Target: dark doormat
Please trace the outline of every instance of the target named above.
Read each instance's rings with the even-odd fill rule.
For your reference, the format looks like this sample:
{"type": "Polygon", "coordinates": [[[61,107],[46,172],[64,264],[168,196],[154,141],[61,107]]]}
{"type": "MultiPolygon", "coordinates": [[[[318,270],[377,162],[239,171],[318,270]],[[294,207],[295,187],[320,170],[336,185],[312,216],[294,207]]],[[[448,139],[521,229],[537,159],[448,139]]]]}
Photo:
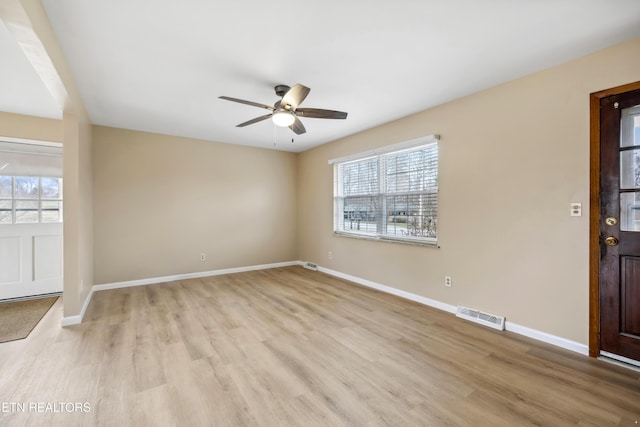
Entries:
{"type": "Polygon", "coordinates": [[[55,302],[58,297],[53,297],[41,298],[11,302],[0,303],[0,343],[26,338],[55,302]]]}

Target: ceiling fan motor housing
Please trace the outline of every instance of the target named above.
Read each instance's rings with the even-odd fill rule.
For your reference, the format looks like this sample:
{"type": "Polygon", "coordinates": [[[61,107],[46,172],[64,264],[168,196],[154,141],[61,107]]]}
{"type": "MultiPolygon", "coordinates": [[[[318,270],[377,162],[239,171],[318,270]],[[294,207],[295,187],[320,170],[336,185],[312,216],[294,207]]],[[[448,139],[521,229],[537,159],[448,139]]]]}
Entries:
{"type": "Polygon", "coordinates": [[[286,85],[278,85],[274,88],[277,96],[282,97],[290,90],[290,87],[286,85]]]}

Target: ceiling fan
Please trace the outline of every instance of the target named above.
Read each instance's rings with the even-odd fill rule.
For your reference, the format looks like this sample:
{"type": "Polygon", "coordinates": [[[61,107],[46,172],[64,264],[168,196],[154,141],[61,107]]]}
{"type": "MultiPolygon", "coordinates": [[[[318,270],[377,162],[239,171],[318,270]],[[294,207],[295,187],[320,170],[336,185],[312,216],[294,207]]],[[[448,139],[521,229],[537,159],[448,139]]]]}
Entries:
{"type": "Polygon", "coordinates": [[[275,94],[281,98],[272,106],[245,100],[224,96],[218,97],[221,99],[253,106],[270,110],[270,113],[253,119],[237,125],[236,127],[243,127],[271,118],[276,126],[288,127],[297,135],[304,134],[306,130],[299,117],[330,119],[346,119],[347,113],[345,112],[313,108],[299,108],[299,106],[304,100],[310,92],[310,88],[297,83],[293,88],[286,85],[279,85],[275,86],[275,94]]]}

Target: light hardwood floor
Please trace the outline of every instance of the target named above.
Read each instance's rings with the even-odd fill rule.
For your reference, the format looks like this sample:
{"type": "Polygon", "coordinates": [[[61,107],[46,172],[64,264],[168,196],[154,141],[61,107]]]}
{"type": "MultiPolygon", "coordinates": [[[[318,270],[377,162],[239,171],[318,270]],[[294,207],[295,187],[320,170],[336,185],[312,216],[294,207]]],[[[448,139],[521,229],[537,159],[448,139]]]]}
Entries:
{"type": "Polygon", "coordinates": [[[495,331],[457,319],[453,315],[298,267],[291,267],[99,292],[94,294],[83,324],[61,329],[62,305],[58,302],[28,339],[0,345],[0,402],[0,426],[76,425],[189,426],[419,426],[636,425],[640,420],[640,373],[507,333],[495,331]],[[29,404],[88,402],[90,412],[30,412],[29,404]],[[24,413],[14,406],[13,411],[6,404],[24,404],[24,413]]]}

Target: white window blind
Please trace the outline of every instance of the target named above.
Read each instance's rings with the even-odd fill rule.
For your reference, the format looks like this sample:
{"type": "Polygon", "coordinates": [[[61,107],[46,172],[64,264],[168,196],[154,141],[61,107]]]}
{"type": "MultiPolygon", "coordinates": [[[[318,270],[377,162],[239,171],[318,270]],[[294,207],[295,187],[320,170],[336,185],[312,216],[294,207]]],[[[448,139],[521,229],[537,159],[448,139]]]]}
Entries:
{"type": "Polygon", "coordinates": [[[360,158],[349,157],[345,160],[334,160],[334,231],[340,234],[432,244],[437,244],[438,196],[438,150],[437,137],[429,137],[386,150],[381,150],[375,154],[367,153],[360,158]]]}

